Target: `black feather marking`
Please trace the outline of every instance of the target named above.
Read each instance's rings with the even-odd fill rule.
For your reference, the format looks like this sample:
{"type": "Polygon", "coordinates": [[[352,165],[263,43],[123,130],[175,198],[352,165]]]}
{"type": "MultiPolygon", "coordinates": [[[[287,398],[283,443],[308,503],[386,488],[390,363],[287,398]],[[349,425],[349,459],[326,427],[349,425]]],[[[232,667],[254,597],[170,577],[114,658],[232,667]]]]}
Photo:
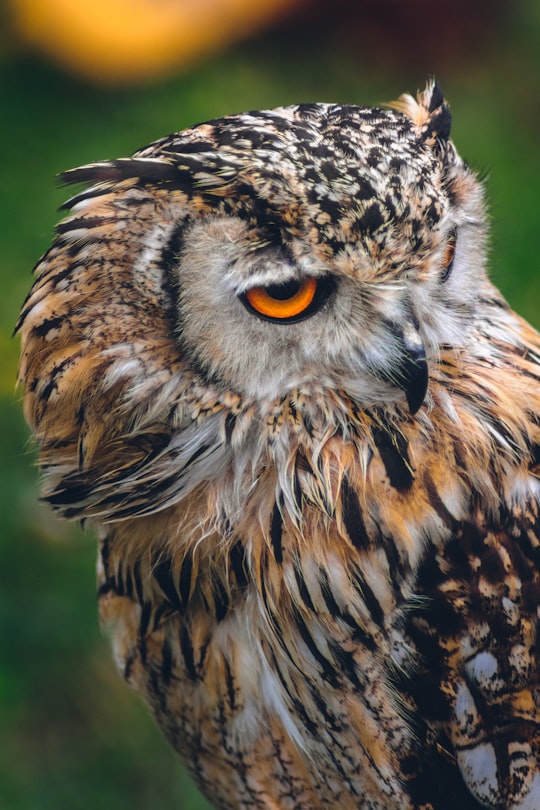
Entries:
{"type": "Polygon", "coordinates": [[[152,611],[152,604],[149,602],[145,602],[142,607],[139,629],[139,634],[141,638],[144,638],[148,630],[149,625],[152,611]]]}
{"type": "Polygon", "coordinates": [[[361,508],[357,494],[350,485],[346,476],[343,477],[341,488],[341,498],[343,519],[348,536],[352,544],[358,549],[365,549],[369,546],[370,542],[366,529],[361,508]]]}
{"type": "Polygon", "coordinates": [[[300,560],[296,559],[295,558],[293,566],[295,577],[298,587],[300,596],[306,607],[313,612],[316,610],[307,586],[303,573],[300,560]]]}
{"type": "Polygon", "coordinates": [[[362,687],[357,673],[357,669],[353,654],[352,652],[345,649],[339,644],[333,641],[329,641],[329,646],[333,656],[337,663],[341,672],[346,676],[356,690],[361,691],[362,687]]]}
{"type": "Polygon", "coordinates": [[[294,615],[295,624],[299,632],[301,637],[309,650],[314,659],[318,662],[321,667],[323,678],[334,687],[337,687],[339,682],[338,674],[332,664],[323,654],[317,646],[306,625],[299,611],[295,610],[294,615]]]}
{"type": "MultiPolygon", "coordinates": [[[[172,649],[169,641],[166,636],[163,641],[161,652],[161,682],[166,685],[170,682],[172,674],[173,662],[172,649]]],[[[159,691],[162,692],[161,688],[159,691]]]]}
{"type": "Polygon", "coordinates": [[[342,612],[333,595],[327,572],[324,568],[319,567],[319,575],[321,592],[326,605],[330,613],[334,617],[341,617],[342,612]]]}
{"type": "Polygon", "coordinates": [[[116,218],[111,216],[109,217],[102,216],[88,217],[81,216],[81,217],[61,222],[56,226],[56,232],[61,235],[80,228],[87,230],[111,223],[116,221],[116,218]]]}
{"type": "Polygon", "coordinates": [[[357,220],[357,226],[360,231],[368,234],[372,234],[380,228],[385,223],[379,206],[375,203],[372,203],[357,220]]]}
{"type": "Polygon", "coordinates": [[[185,221],[183,221],[174,227],[162,251],[161,255],[160,266],[164,272],[165,278],[175,286],[176,277],[173,271],[176,270],[183,244],[183,238],[185,226],[185,221]]]}
{"type": "Polygon", "coordinates": [[[199,652],[199,659],[197,663],[198,672],[202,672],[204,669],[206,659],[211,640],[212,636],[208,635],[205,641],[200,645],[199,652]]]}
{"type": "Polygon", "coordinates": [[[214,602],[216,621],[220,622],[225,618],[231,606],[231,602],[229,594],[225,586],[218,575],[212,579],[211,587],[214,602]]]}
{"type": "MultiPolygon", "coordinates": [[[[84,190],[70,198],[60,206],[59,210],[62,211],[69,210],[75,207],[78,203],[101,196],[106,192],[102,186],[97,186],[99,187],[84,190]]],[[[61,184],[65,185],[78,182],[79,181],[63,180],[62,174],[59,177],[61,184]]],[[[136,204],[140,204],[139,199],[136,204]]]]}
{"type": "Polygon", "coordinates": [[[395,539],[391,536],[384,536],[380,532],[381,543],[388,562],[389,569],[391,573],[391,583],[395,593],[400,599],[400,586],[404,579],[406,574],[410,573],[410,563],[407,556],[402,557],[395,539]]]}
{"type": "Polygon", "coordinates": [[[193,646],[188,627],[185,623],[182,623],[180,630],[180,644],[188,677],[193,681],[197,681],[197,672],[195,664],[194,651],[193,646]]]}
{"type": "Polygon", "coordinates": [[[225,420],[225,436],[227,444],[230,444],[235,425],[236,421],[236,415],[232,413],[228,413],[225,420]]]}
{"type": "Polygon", "coordinates": [[[295,692],[291,687],[290,681],[285,677],[279,665],[278,660],[272,647],[269,647],[269,653],[273,670],[277,675],[290,701],[304,725],[313,735],[318,731],[318,726],[308,715],[304,705],[298,698],[295,692]]]}
{"type": "Polygon", "coordinates": [[[328,575],[325,569],[320,567],[319,570],[319,582],[323,598],[330,613],[334,618],[338,618],[354,630],[353,638],[361,643],[367,649],[374,650],[376,645],[375,641],[347,610],[342,610],[337,603],[332,591],[328,575]]]}
{"type": "Polygon", "coordinates": [[[183,141],[180,143],[173,144],[175,143],[165,145],[163,149],[163,154],[165,155],[169,154],[174,155],[179,152],[182,155],[204,153],[208,153],[213,156],[215,153],[215,145],[208,141],[195,141],[191,142],[183,141]]]}
{"type": "Polygon", "coordinates": [[[49,331],[59,328],[65,321],[66,319],[63,315],[58,317],[53,317],[43,320],[39,325],[32,328],[32,333],[34,336],[39,338],[44,337],[47,335],[49,331]]]}
{"type": "Polygon", "coordinates": [[[212,449],[212,444],[203,444],[195,450],[183,466],[183,469],[187,469],[199,458],[208,451],[212,449]]]}
{"type": "Polygon", "coordinates": [[[270,531],[272,546],[274,552],[274,556],[277,563],[281,564],[283,560],[282,538],[283,524],[280,507],[276,501],[272,515],[270,531]]]}
{"type": "Polygon", "coordinates": [[[91,486],[86,480],[76,476],[66,476],[54,491],[43,499],[53,507],[61,507],[67,504],[72,504],[79,503],[87,498],[91,492],[91,486]]]}
{"type": "Polygon", "coordinates": [[[117,586],[119,595],[123,595],[131,598],[129,579],[129,576],[124,577],[123,562],[121,562],[118,567],[117,574],[117,586]]]}
{"type": "Polygon", "coordinates": [[[100,552],[101,562],[106,578],[109,578],[110,574],[110,554],[111,550],[110,545],[110,537],[106,535],[100,544],[100,552]]]}
{"type": "Polygon", "coordinates": [[[382,428],[375,428],[373,431],[373,437],[386,470],[391,486],[400,492],[407,492],[413,484],[414,479],[408,455],[408,443],[404,436],[399,432],[391,433],[387,430],[382,428]]]}
{"type": "Polygon", "coordinates": [[[132,576],[135,588],[135,592],[137,596],[137,600],[141,605],[143,602],[143,587],[141,575],[141,565],[140,560],[137,560],[133,567],[132,572],[132,576]]]}
{"type": "Polygon", "coordinates": [[[229,704],[231,710],[233,713],[236,709],[236,691],[234,683],[234,677],[228,660],[224,656],[223,660],[224,664],[226,685],[229,704]]]}
{"type": "Polygon", "coordinates": [[[183,612],[184,606],[177,589],[173,581],[172,572],[172,560],[168,556],[159,560],[159,562],[154,566],[153,575],[163,593],[172,606],[180,612],[183,612]]]}
{"type": "Polygon", "coordinates": [[[235,576],[238,586],[243,589],[248,585],[249,579],[249,570],[247,561],[245,548],[241,542],[239,540],[231,546],[229,553],[229,557],[231,568],[235,576]]]}
{"type": "Polygon", "coordinates": [[[152,631],[150,632],[155,632],[159,627],[163,618],[171,615],[171,608],[169,602],[164,599],[153,612],[152,621],[152,631]]]}
{"type": "Polygon", "coordinates": [[[188,553],[183,558],[180,570],[178,586],[179,594],[184,607],[188,604],[191,592],[193,568],[193,560],[192,555],[188,553]]]}
{"type": "Polygon", "coordinates": [[[360,570],[357,566],[353,565],[352,570],[357,589],[369,612],[374,622],[381,628],[384,623],[384,613],[380,604],[371,588],[360,570]]]}
{"type": "Polygon", "coordinates": [[[449,511],[443,502],[438,492],[435,484],[430,475],[426,474],[425,478],[426,488],[430,504],[444,524],[451,528],[454,533],[458,530],[458,522],[449,511]]]}

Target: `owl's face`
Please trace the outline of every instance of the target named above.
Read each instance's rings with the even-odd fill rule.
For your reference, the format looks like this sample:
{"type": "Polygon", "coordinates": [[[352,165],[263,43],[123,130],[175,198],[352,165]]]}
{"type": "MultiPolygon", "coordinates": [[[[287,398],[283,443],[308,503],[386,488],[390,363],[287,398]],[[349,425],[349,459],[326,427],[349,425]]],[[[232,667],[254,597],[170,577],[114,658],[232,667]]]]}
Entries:
{"type": "MultiPolygon", "coordinates": [[[[458,344],[465,339],[478,287],[476,275],[482,267],[484,217],[480,187],[446,140],[426,121],[417,123],[403,111],[316,104],[227,118],[191,130],[141,152],[141,157],[168,157],[183,172],[189,165],[191,209],[168,233],[167,283],[171,292],[176,339],[192,365],[208,382],[262,402],[285,396],[293,387],[308,391],[330,388],[343,390],[362,406],[407,399],[412,412],[420,407],[427,391],[430,359],[442,344],[458,344]]],[[[448,125],[442,111],[438,128],[448,125]]]]}

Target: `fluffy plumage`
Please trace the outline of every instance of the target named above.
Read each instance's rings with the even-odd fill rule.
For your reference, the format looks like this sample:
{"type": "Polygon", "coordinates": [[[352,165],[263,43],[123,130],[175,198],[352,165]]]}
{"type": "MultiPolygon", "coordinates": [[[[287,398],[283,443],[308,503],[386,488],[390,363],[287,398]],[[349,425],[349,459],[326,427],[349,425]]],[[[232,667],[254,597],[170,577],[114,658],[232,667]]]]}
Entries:
{"type": "Polygon", "coordinates": [[[63,516],[86,520],[100,537],[99,592],[102,621],[111,629],[116,659],[126,679],[145,696],[160,725],[216,808],[313,810],[338,804],[344,810],[443,810],[483,808],[536,810],[540,807],[539,556],[540,337],[505,302],[485,276],[486,218],[481,185],[449,141],[450,113],[438,87],[432,84],[416,99],[404,95],[390,110],[314,103],[226,117],[162,139],[129,158],[94,164],[65,174],[65,181],[91,184],[70,201],[53,245],[37,266],[37,279],[20,317],[26,416],[39,442],[46,500],[63,516]],[[317,296],[300,316],[281,320],[256,313],[249,293],[258,290],[281,302],[310,279],[317,296]]]}

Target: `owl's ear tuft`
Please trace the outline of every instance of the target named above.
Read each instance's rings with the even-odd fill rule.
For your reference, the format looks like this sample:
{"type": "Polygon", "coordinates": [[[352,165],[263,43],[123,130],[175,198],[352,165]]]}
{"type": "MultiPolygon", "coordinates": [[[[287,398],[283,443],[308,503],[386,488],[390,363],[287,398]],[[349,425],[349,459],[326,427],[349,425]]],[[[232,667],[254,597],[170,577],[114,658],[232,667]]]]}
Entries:
{"type": "Polygon", "coordinates": [[[424,91],[418,93],[416,98],[408,94],[404,94],[389,106],[408,116],[420,131],[421,138],[431,145],[438,143],[445,142],[449,139],[451,126],[451,115],[449,106],[445,100],[441,85],[430,79],[424,91]]]}
{"type": "Polygon", "coordinates": [[[427,85],[423,95],[426,96],[425,104],[428,108],[429,112],[432,113],[440,107],[445,104],[444,95],[441,87],[435,80],[427,85]]]}
{"type": "Polygon", "coordinates": [[[432,82],[426,88],[423,94],[419,94],[419,102],[424,103],[428,110],[429,116],[423,128],[425,139],[435,138],[440,142],[444,142],[449,139],[451,128],[451,113],[448,105],[444,98],[443,92],[439,84],[432,82]]]}

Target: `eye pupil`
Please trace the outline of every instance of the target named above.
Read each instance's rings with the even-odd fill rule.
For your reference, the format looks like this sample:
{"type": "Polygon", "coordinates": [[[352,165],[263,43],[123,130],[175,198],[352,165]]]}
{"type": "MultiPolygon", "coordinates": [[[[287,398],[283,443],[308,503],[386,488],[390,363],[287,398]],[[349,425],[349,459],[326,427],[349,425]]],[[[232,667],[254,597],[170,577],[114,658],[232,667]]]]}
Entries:
{"type": "Polygon", "coordinates": [[[265,288],[267,294],[272,298],[279,301],[284,301],[289,299],[296,295],[302,286],[302,281],[293,279],[281,284],[274,284],[270,285],[265,288]]]}
{"type": "Polygon", "coordinates": [[[333,287],[332,282],[329,277],[320,278],[310,277],[305,277],[301,279],[292,279],[280,284],[271,284],[267,286],[252,287],[239,297],[242,302],[250,312],[265,320],[283,323],[295,323],[309,317],[319,310],[327,299],[333,287]]]}

